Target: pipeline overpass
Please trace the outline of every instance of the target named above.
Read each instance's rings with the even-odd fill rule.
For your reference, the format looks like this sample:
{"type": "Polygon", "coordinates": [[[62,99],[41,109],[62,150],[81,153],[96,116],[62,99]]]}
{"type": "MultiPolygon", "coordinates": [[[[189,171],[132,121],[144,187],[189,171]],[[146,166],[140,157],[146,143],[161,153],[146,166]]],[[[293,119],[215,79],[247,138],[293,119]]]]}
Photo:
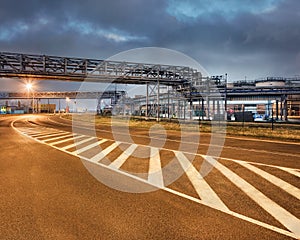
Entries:
{"type": "Polygon", "coordinates": [[[14,53],[0,52],[0,77],[10,78],[14,77],[19,78],[35,80],[51,80],[100,82],[107,83],[136,84],[156,83],[158,81],[162,84],[172,86],[186,87],[186,85],[194,84],[201,81],[202,77],[200,72],[187,66],[175,66],[159,64],[151,64],[127,62],[90,59],[64,57],[41,55],[14,53]]]}
{"type": "Polygon", "coordinates": [[[39,99],[63,99],[67,98],[74,99],[97,99],[101,98],[104,99],[108,98],[112,99],[114,98],[118,99],[126,95],[126,91],[121,91],[117,90],[119,91],[115,91],[93,92],[76,92],[78,91],[72,92],[35,92],[30,94],[22,92],[0,92],[0,100],[19,99],[26,99],[34,97],[34,98],[39,99]]]}
{"type": "MultiPolygon", "coordinates": [[[[288,111],[287,102],[289,100],[298,102],[300,94],[300,77],[288,78],[278,78],[274,77],[252,81],[236,81],[232,83],[227,83],[227,75],[217,76],[203,77],[201,73],[187,66],[174,66],[168,65],[126,62],[52,56],[1,52],[0,55],[0,78],[18,78],[34,80],[80,81],[96,82],[103,83],[132,84],[142,84],[147,85],[147,94],[144,101],[147,106],[151,103],[160,107],[162,100],[170,104],[170,97],[175,101],[188,101],[192,110],[193,101],[205,102],[208,106],[212,101],[227,109],[227,100],[238,100],[242,101],[249,100],[277,100],[283,108],[286,116],[288,111]],[[159,91],[162,86],[168,86],[168,95],[159,91]]],[[[108,98],[113,98],[114,93],[103,93],[97,92],[81,93],[53,93],[36,93],[35,98],[63,98],[67,97],[72,98],[98,98],[104,94],[108,94],[108,98]]],[[[7,98],[26,98],[27,94],[22,94],[10,93],[13,95],[2,96],[2,99],[7,98]]],[[[221,107],[216,107],[219,112],[221,107]]]]}
{"type": "Polygon", "coordinates": [[[248,97],[263,96],[295,95],[300,94],[300,78],[269,78],[256,81],[238,81],[228,84],[225,75],[219,76],[203,77],[201,73],[196,70],[186,66],[177,66],[158,64],[153,64],[113,61],[52,56],[2,52],[0,52],[0,78],[18,78],[36,80],[81,81],[109,83],[130,84],[160,84],[170,86],[175,90],[182,93],[188,99],[198,99],[208,95],[214,97],[222,96],[230,99],[248,97]],[[284,85],[263,85],[262,82],[284,82],[284,85]]]}

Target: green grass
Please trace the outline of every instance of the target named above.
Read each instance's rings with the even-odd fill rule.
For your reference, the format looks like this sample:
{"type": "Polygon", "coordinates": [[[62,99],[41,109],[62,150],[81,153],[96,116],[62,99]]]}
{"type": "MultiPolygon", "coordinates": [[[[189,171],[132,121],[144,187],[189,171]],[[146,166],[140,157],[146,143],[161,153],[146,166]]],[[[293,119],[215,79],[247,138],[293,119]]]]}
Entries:
{"type": "MultiPolygon", "coordinates": [[[[254,138],[267,139],[298,142],[300,141],[300,125],[290,124],[274,123],[274,129],[271,128],[271,123],[246,123],[244,124],[235,122],[231,123],[232,122],[227,123],[225,131],[224,130],[224,126],[221,124],[219,129],[219,123],[215,121],[213,126],[211,125],[212,123],[208,121],[201,122],[193,121],[187,121],[183,124],[179,123],[176,119],[171,120],[173,121],[163,120],[158,123],[166,130],[180,131],[181,130],[194,132],[199,131],[203,133],[210,133],[212,129],[223,132],[230,136],[241,136],[254,138]]],[[[111,125],[112,123],[120,125],[129,126],[131,128],[149,129],[153,127],[157,126],[157,122],[153,119],[149,120],[134,118],[127,118],[105,117],[95,116],[94,120],[96,125],[111,125]]],[[[80,121],[90,121],[91,119],[84,116],[85,115],[80,115],[80,121]]],[[[72,120],[72,115],[63,115],[64,118],[72,120]]]]}

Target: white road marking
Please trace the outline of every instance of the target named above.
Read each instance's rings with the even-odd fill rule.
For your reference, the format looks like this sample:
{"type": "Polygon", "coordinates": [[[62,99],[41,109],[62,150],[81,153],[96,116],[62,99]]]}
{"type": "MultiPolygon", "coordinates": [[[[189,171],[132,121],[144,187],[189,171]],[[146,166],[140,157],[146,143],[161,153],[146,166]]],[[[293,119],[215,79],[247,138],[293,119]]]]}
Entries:
{"type": "MultiPolygon", "coordinates": [[[[94,139],[96,140],[98,138],[94,137],[89,137],[91,138],[84,139],[78,142],[74,142],[73,144],[68,145],[61,148],[62,150],[66,150],[68,149],[79,145],[85,143],[94,139]]],[[[77,137],[73,138],[73,139],[77,139],[75,138],[77,137]]]]}
{"type": "Polygon", "coordinates": [[[108,155],[111,152],[120,144],[119,142],[115,142],[108,147],[103,150],[99,153],[94,156],[89,160],[92,162],[98,162],[108,155]]]}
{"type": "Polygon", "coordinates": [[[65,132],[59,132],[55,133],[41,134],[32,136],[32,135],[30,136],[38,139],[42,138],[45,138],[59,136],[65,134],[65,132]]]}
{"type": "Polygon", "coordinates": [[[230,210],[227,207],[214,191],[200,174],[182,152],[175,152],[175,155],[185,172],[195,189],[201,200],[211,207],[224,210],[226,211],[230,210]]]}
{"type": "Polygon", "coordinates": [[[117,159],[116,159],[108,166],[111,167],[113,169],[119,169],[131,155],[134,152],[137,147],[137,145],[135,144],[130,145],[117,159]]]}
{"type": "Polygon", "coordinates": [[[246,161],[233,159],[229,158],[225,158],[221,157],[220,159],[228,161],[238,162],[236,163],[242,162],[254,165],[265,166],[273,168],[276,168],[286,172],[295,176],[299,178],[300,178],[300,174],[299,169],[284,167],[279,166],[275,165],[266,164],[257,162],[246,161]]]}
{"type": "Polygon", "coordinates": [[[287,192],[291,195],[299,199],[300,201],[300,189],[299,189],[292,185],[275,176],[268,173],[256,167],[244,162],[241,161],[237,162],[237,163],[259,175],[271,183],[282,189],[287,192]]]}
{"type": "Polygon", "coordinates": [[[300,220],[283,208],[262,193],[253,186],[223,165],[213,159],[209,156],[203,156],[208,162],[213,163],[215,168],[217,169],[233,183],[245,193],[260,206],[270,214],[288,229],[294,233],[298,236],[300,236],[300,220]]]}
{"type": "Polygon", "coordinates": [[[263,142],[272,143],[280,144],[291,145],[300,145],[300,143],[298,142],[290,142],[284,141],[272,140],[252,138],[235,137],[232,137],[226,136],[226,140],[227,138],[229,139],[233,139],[247,141],[263,142]]]}
{"type": "Polygon", "coordinates": [[[51,141],[61,139],[67,137],[73,136],[74,135],[68,132],[65,132],[64,134],[57,137],[54,137],[42,140],[43,142],[47,143],[51,141]]]}
{"type": "MultiPolygon", "coordinates": [[[[221,209],[218,210],[237,218],[265,228],[273,231],[293,238],[299,240],[299,236],[298,236],[293,233],[283,229],[271,225],[252,218],[246,216],[232,211],[230,210],[226,211],[221,209]]],[[[204,202],[199,199],[193,197],[177,191],[169,188],[162,189],[173,194],[192,201],[206,206],[210,207],[212,206],[208,205],[204,202]]]]}
{"type": "Polygon", "coordinates": [[[50,144],[51,146],[60,144],[66,142],[73,140],[75,140],[79,138],[83,138],[85,136],[81,135],[74,137],[73,134],[70,134],[70,136],[67,136],[67,135],[63,137],[68,137],[68,138],[58,141],[50,143],[49,142],[49,146],[50,144]]]}
{"type": "Polygon", "coordinates": [[[160,156],[159,149],[157,148],[151,147],[150,150],[149,168],[148,175],[148,181],[152,184],[159,187],[163,187],[164,185],[163,177],[162,173],[160,156]]]}
{"type": "MultiPolygon", "coordinates": [[[[217,209],[223,212],[238,218],[257,225],[276,232],[296,239],[299,239],[300,234],[298,233],[296,234],[280,228],[259,221],[243,215],[229,210],[217,209]]],[[[50,144],[36,138],[30,137],[32,136],[27,135],[22,131],[20,129],[13,126],[15,121],[11,123],[12,128],[24,135],[43,144],[48,145],[58,150],[60,150],[66,153],[76,157],[77,151],[71,152],[65,151],[60,148],[55,146],[51,146],[50,144]]],[[[204,205],[215,208],[215,207],[207,204],[201,200],[187,195],[183,193],[164,187],[162,189],[169,192],[185,198],[198,203],[204,205]]],[[[295,169],[277,166],[269,165],[261,163],[254,163],[252,164],[264,165],[278,168],[284,171],[286,171],[300,178],[299,173],[300,175],[299,169],[295,169]]],[[[116,166],[115,171],[128,177],[153,185],[148,181],[120,170],[116,166]]],[[[114,161],[110,166],[103,165],[100,161],[95,163],[105,168],[110,168],[110,169],[114,168],[113,165],[114,161]]],[[[128,149],[132,149],[138,146],[134,144],[130,145],[126,151],[129,153],[128,149]]],[[[130,154],[123,158],[123,162],[120,166],[124,163],[131,154],[130,154]]],[[[84,157],[80,157],[87,161],[91,161],[91,159],[84,157]]],[[[118,157],[122,160],[121,156],[125,153],[124,152],[118,157]]],[[[299,228],[298,223],[294,228],[299,228]]],[[[204,157],[204,155],[196,154],[196,155],[204,157]]],[[[83,135],[82,135],[82,137],[88,137],[83,135]]],[[[173,151],[169,149],[165,150],[173,151]]],[[[230,159],[224,159],[227,160],[232,160],[230,159]]],[[[135,151],[133,149],[132,153],[135,151]]],[[[251,163],[246,161],[244,162],[251,163]]],[[[67,134],[68,132],[64,132],[67,134]]]]}
{"type": "Polygon", "coordinates": [[[54,133],[58,133],[60,131],[54,130],[46,129],[42,131],[35,131],[30,133],[26,133],[29,135],[35,137],[39,135],[46,134],[54,133]]]}
{"type": "MultiPolygon", "coordinates": [[[[255,149],[250,149],[237,147],[231,146],[221,146],[224,148],[234,149],[239,150],[257,152],[266,153],[276,155],[288,156],[295,157],[300,157],[300,155],[299,154],[287,153],[282,152],[270,151],[255,149]]],[[[272,140],[254,139],[250,138],[234,137],[230,137],[226,136],[225,138],[232,139],[234,139],[246,141],[257,141],[275,143],[289,145],[300,145],[300,143],[294,142],[288,142],[272,140]]],[[[203,143],[199,143],[184,141],[185,144],[195,144],[203,146],[213,146],[217,147],[221,145],[214,145],[209,143],[207,144],[203,143]]],[[[184,142],[180,140],[168,139],[168,141],[175,142],[183,143],[184,142]]],[[[62,123],[55,121],[51,120],[52,122],[63,125],[70,126],[72,125],[62,123]]],[[[111,131],[103,130],[95,130],[98,132],[109,132],[111,131]]],[[[158,137],[152,137],[152,139],[161,140],[165,140],[158,137]]],[[[141,137],[145,137],[142,135],[134,134],[136,135],[130,135],[132,136],[141,137]]],[[[114,131],[115,133],[119,134],[123,134],[125,133],[121,132],[114,131]]],[[[90,129],[83,126],[79,126],[84,129],[90,129]]],[[[73,120],[65,119],[66,120],[72,121],[73,120]]],[[[210,134],[200,133],[203,134],[208,135],[210,134]]],[[[109,139],[112,140],[114,139],[109,139]]]]}
{"type": "Polygon", "coordinates": [[[101,139],[101,140],[91,144],[85,147],[75,150],[74,153],[78,155],[81,154],[81,153],[86,151],[103,143],[109,140],[104,139],[101,139]]]}
{"type": "Polygon", "coordinates": [[[291,174],[298,177],[299,179],[300,177],[300,172],[295,169],[285,168],[287,167],[282,167],[278,166],[277,168],[278,168],[291,174]]]}
{"type": "Polygon", "coordinates": [[[46,131],[41,131],[37,129],[33,129],[31,130],[24,131],[22,132],[26,134],[27,135],[31,135],[29,136],[34,135],[40,133],[42,133],[46,131]]]}

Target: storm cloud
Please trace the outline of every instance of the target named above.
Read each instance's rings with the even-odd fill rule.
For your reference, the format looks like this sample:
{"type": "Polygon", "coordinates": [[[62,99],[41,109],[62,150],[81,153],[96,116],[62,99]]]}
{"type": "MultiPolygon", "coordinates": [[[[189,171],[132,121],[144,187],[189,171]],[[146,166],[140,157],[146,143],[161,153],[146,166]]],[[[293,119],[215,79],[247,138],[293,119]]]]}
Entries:
{"type": "Polygon", "coordinates": [[[218,74],[228,73],[230,80],[251,79],[270,76],[281,76],[288,77],[300,74],[300,1],[296,0],[229,0],[225,1],[191,0],[186,1],[174,0],[154,0],[150,1],[130,0],[101,1],[93,0],[80,1],[62,0],[43,1],[31,0],[25,1],[11,0],[1,2],[0,15],[0,51],[7,52],[17,52],[104,59],[121,51],[139,47],[147,47],[151,46],[168,48],[183,52],[196,60],[213,75],[218,74]]]}

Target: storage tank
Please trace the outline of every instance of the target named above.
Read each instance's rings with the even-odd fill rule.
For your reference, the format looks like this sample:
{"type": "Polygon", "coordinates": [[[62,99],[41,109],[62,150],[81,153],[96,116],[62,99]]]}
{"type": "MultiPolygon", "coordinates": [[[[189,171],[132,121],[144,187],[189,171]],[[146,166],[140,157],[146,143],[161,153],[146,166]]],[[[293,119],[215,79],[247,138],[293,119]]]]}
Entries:
{"type": "Polygon", "coordinates": [[[266,88],[264,87],[268,88],[279,87],[284,87],[285,85],[285,80],[268,79],[266,80],[258,80],[255,82],[255,86],[258,88],[266,88]]]}

